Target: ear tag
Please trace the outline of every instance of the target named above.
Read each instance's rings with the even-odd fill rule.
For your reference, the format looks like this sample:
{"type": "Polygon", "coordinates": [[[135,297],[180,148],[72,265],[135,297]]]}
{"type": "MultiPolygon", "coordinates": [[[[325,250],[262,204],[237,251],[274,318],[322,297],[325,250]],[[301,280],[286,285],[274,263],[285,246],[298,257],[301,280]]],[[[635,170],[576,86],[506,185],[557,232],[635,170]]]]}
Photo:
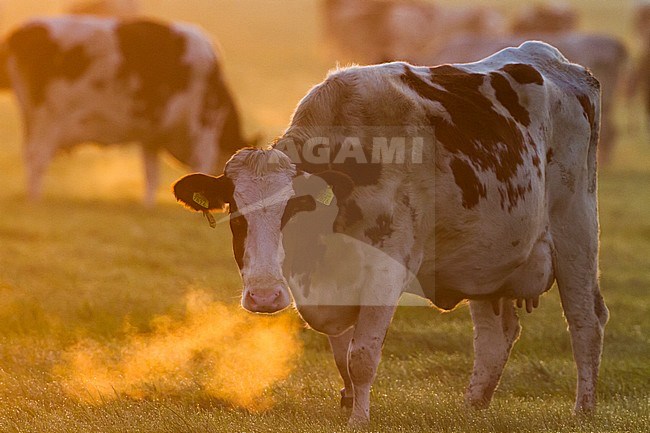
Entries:
{"type": "Polygon", "coordinates": [[[319,192],[317,196],[315,198],[316,201],[324,205],[329,206],[331,203],[334,197],[334,193],[331,186],[329,184],[326,188],[319,192]]]}
{"type": "Polygon", "coordinates": [[[209,211],[205,210],[204,209],[203,213],[207,220],[211,228],[216,228],[216,222],[213,216],[209,211]]]}
{"type": "Polygon", "coordinates": [[[209,209],[209,201],[203,194],[199,192],[195,192],[193,195],[193,201],[200,206],[206,209],[209,209]]]}

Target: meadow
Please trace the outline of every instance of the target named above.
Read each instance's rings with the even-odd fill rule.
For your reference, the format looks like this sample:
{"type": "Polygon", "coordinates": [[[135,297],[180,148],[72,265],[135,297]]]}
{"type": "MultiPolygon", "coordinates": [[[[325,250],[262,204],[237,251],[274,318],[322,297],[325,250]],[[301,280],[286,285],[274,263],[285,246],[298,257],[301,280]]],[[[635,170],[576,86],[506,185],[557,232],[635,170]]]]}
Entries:
{"type": "MultiPolygon", "coordinates": [[[[240,280],[232,255],[229,229],[223,224],[212,230],[201,216],[191,214],[175,204],[168,185],[186,171],[172,162],[166,163],[155,209],[142,207],[143,183],[137,146],[100,148],[90,144],[58,157],[47,172],[44,201],[35,204],[26,200],[21,155],[21,122],[12,94],[3,91],[0,95],[0,432],[345,432],[346,415],[338,408],[340,383],[326,337],[304,328],[292,309],[274,317],[257,317],[239,308],[240,280]]],[[[612,164],[600,169],[599,182],[601,227],[601,288],[610,312],[598,391],[599,407],[593,418],[572,416],[576,372],[556,287],[542,297],[540,307],[532,314],[521,313],[523,332],[513,351],[491,408],[474,412],[463,406],[463,394],[472,366],[472,328],[466,305],[444,315],[429,307],[400,307],[389,332],[372,395],[372,432],[644,432],[650,430],[650,133],[644,128],[640,102],[620,102],[617,117],[622,135],[612,164]]],[[[247,134],[261,133],[267,141],[282,132],[297,101],[335,65],[321,44],[317,0],[147,1],[144,7],[158,17],[199,23],[219,40],[228,77],[242,111],[247,134]]],[[[584,13],[584,27],[616,34],[633,45],[629,4],[602,0],[575,0],[584,13]]],[[[518,2],[503,0],[492,3],[505,9],[518,2]]]]}

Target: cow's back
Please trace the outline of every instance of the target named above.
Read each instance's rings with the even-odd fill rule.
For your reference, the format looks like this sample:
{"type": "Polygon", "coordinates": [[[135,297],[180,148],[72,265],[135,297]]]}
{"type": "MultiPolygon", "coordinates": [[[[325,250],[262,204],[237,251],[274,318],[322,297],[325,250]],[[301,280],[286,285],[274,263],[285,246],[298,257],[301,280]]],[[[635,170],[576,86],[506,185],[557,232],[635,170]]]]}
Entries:
{"type": "MultiPolygon", "coordinates": [[[[6,41],[7,67],[12,78],[21,104],[28,109],[41,105],[45,102],[49,85],[55,80],[75,81],[80,79],[84,74],[88,74],[94,63],[99,63],[96,58],[107,58],[110,52],[116,52],[112,42],[112,32],[115,24],[114,20],[97,20],[89,18],[81,18],[73,22],[63,19],[35,19],[23,25],[10,34],[6,41]]],[[[100,64],[105,68],[111,68],[111,64],[100,64]]]]}

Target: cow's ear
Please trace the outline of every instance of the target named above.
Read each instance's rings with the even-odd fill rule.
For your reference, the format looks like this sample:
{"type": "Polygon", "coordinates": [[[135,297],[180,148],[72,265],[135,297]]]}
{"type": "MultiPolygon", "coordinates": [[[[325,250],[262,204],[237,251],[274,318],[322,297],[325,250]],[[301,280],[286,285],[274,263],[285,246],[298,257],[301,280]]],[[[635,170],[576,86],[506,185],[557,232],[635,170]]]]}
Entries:
{"type": "Polygon", "coordinates": [[[174,195],[179,202],[195,211],[223,210],[226,204],[230,203],[233,199],[234,185],[231,180],[224,175],[216,177],[198,173],[194,173],[183,177],[174,183],[173,188],[174,195]]]}
{"type": "Polygon", "coordinates": [[[319,177],[325,181],[327,185],[331,186],[338,203],[341,203],[346,200],[351,193],[354,187],[354,182],[348,175],[342,172],[334,170],[328,170],[321,172],[313,174],[319,177]]]}

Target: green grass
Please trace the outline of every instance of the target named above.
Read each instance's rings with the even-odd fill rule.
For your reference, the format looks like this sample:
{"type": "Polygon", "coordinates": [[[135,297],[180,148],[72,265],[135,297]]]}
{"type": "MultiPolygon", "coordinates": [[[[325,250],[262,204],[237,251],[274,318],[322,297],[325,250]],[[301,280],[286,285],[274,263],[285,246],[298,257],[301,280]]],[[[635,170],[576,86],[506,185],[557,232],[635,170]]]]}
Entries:
{"type": "MultiPolygon", "coordinates": [[[[158,335],[161,315],[182,327],[186,318],[185,295],[198,289],[231,306],[232,315],[250,316],[236,308],[241,287],[230,248],[230,235],[224,226],[211,231],[203,217],[189,214],[174,203],[167,185],[184,171],[166,164],[157,207],[149,211],[141,207],[142,181],[136,147],[99,149],[89,146],[57,159],[46,176],[46,200],[35,205],[24,201],[23,169],[20,157],[20,122],[11,96],[0,96],[0,388],[0,432],[176,432],[287,431],[322,432],[345,431],[345,416],[338,408],[339,379],[325,337],[302,327],[293,311],[282,314],[289,325],[286,332],[297,336],[303,352],[289,363],[293,371],[262,394],[275,403],[263,412],[249,411],[213,396],[191,381],[181,392],[165,392],[152,374],[144,399],[117,392],[86,403],[66,392],[58,372],[77,343],[91,339],[118,358],[134,334],[143,338],[158,335]]],[[[461,401],[472,365],[471,324],[466,306],[445,315],[429,308],[400,307],[392,324],[372,394],[372,431],[507,432],[641,432],[650,430],[650,142],[648,131],[624,127],[613,165],[601,169],[600,184],[602,290],[611,313],[605,339],[597,415],[587,418],[571,416],[576,372],[556,289],[543,297],[541,306],[533,315],[522,314],[523,333],[512,354],[491,408],[478,412],[466,410],[461,401]]],[[[232,86],[245,114],[247,131],[264,133],[267,138],[280,134],[299,98],[323,77],[330,65],[319,45],[316,1],[221,1],[163,2],[152,0],[146,3],[162,17],[196,21],[219,37],[232,86]]],[[[630,12],[612,12],[613,2],[580,0],[587,26],[630,38],[625,22],[630,12]]],[[[620,125],[640,124],[639,106],[618,110],[620,125]]],[[[255,380],[258,370],[242,361],[241,369],[255,380]]],[[[517,4],[510,0],[497,2],[504,7],[517,4]]],[[[248,330],[238,330],[242,339],[248,330]]]]}

